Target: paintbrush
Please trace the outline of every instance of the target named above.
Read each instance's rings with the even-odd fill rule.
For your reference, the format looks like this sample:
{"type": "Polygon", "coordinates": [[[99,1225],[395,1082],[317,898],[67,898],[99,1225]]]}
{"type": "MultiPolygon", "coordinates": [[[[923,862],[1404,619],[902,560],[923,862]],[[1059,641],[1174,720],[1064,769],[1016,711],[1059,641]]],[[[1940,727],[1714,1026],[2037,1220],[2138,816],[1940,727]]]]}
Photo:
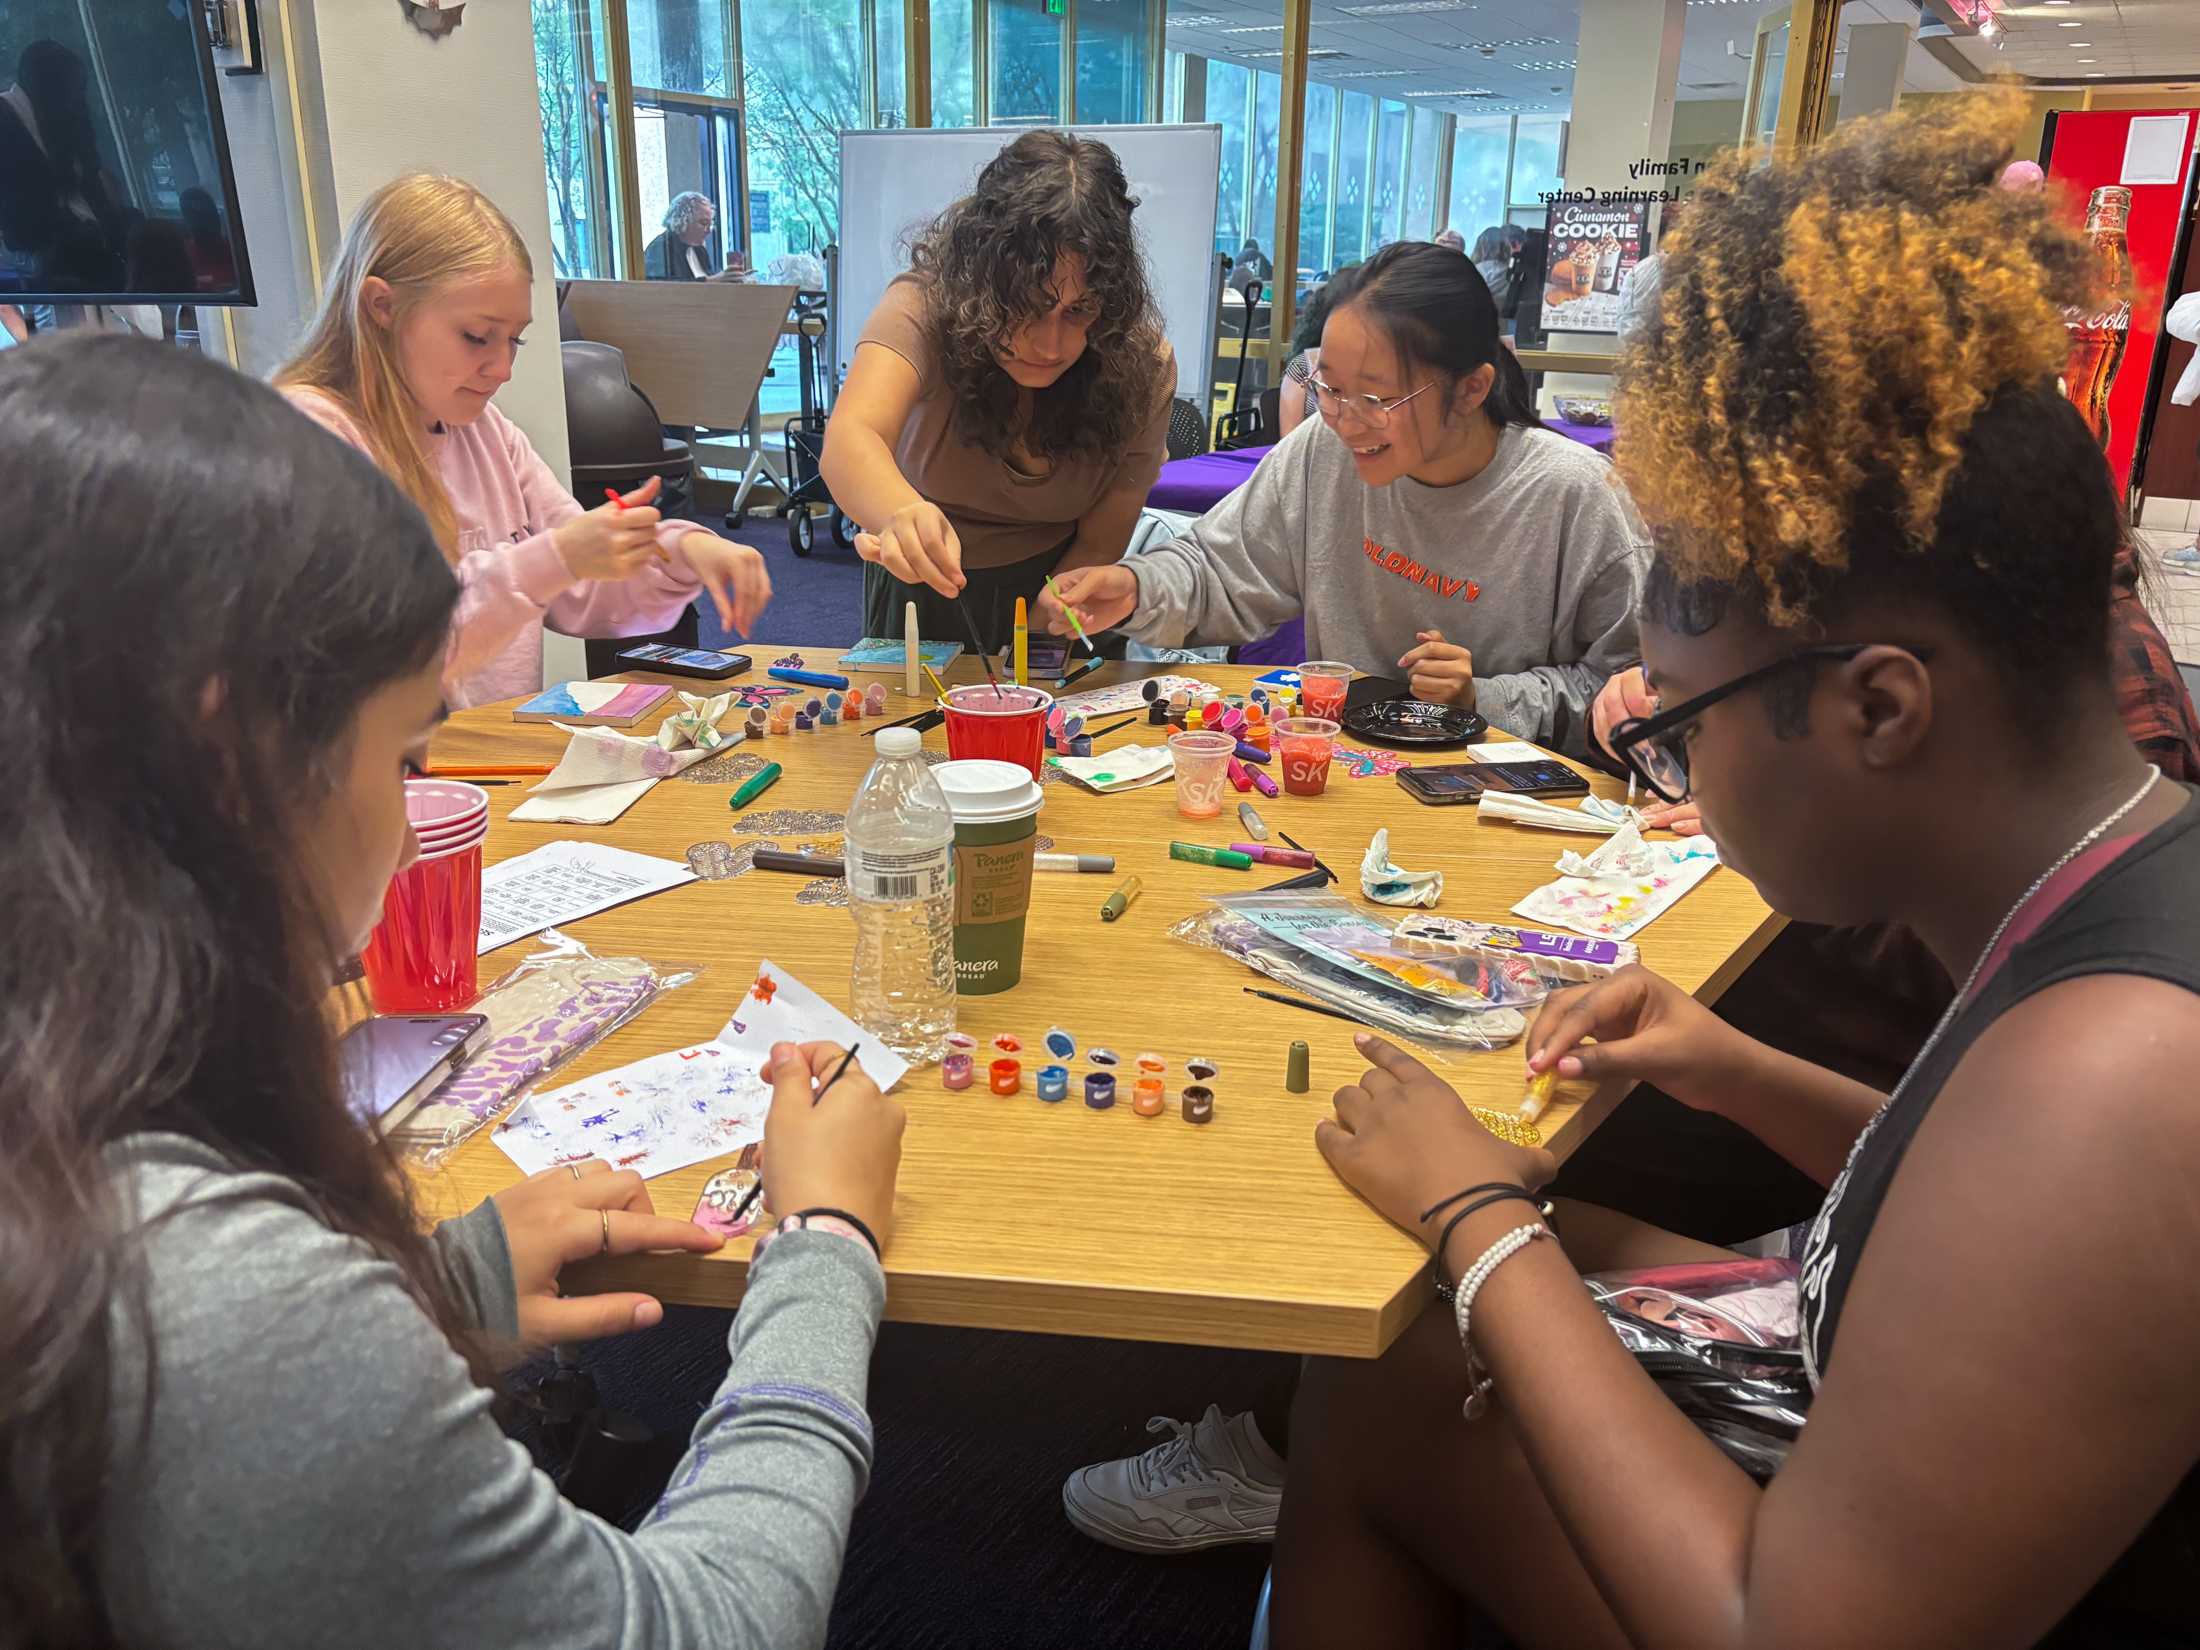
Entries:
{"type": "Polygon", "coordinates": [[[1060,678],[1056,684],[1055,690],[1057,694],[1085,676],[1100,668],[1107,661],[1098,657],[1094,657],[1081,666],[1060,678]]]}
{"type": "Polygon", "coordinates": [[[1133,715],[1099,729],[1089,731],[1084,737],[1096,740],[1146,719],[1142,715],[1133,715]]]}
{"type": "MultiPolygon", "coordinates": [[[[847,1050],[839,1064],[822,1084],[813,1093],[813,1108],[819,1103],[824,1095],[839,1079],[855,1059],[860,1043],[855,1043],[847,1050]]],[[[760,1172],[758,1179],[733,1212],[729,1224],[736,1224],[746,1217],[762,1193],[763,1183],[760,1172]]]]}
{"type": "Polygon", "coordinates": [[[977,628],[964,600],[958,596],[953,600],[953,605],[966,631],[972,650],[997,698],[1002,697],[1000,685],[988,654],[980,639],[977,628]]]}
{"type": "MultiPolygon", "coordinates": [[[[1316,855],[1314,859],[1314,865],[1325,877],[1328,882],[1334,883],[1339,880],[1334,872],[1316,855]]],[[[1287,845],[1302,852],[1313,853],[1286,833],[1277,833],[1287,845]]]]}
{"type": "Polygon", "coordinates": [[[1294,997],[1247,986],[1241,990],[1262,999],[1343,1020],[1358,1025],[1367,1025],[1365,1021],[1340,1009],[1294,997]]]}

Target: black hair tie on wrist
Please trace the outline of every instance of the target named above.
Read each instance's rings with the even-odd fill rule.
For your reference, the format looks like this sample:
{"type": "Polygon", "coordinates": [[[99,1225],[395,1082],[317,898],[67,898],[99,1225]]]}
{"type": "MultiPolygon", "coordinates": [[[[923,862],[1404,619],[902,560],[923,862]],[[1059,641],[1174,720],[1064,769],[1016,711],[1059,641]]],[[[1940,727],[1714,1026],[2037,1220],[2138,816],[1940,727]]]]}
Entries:
{"type": "Polygon", "coordinates": [[[1527,1201],[1533,1206],[1541,1207],[1532,1193],[1519,1185],[1508,1185],[1468,1205],[1453,1216],[1445,1227],[1432,1253],[1432,1267],[1441,1286],[1443,1258],[1451,1235],[1464,1220],[1484,1209],[1509,1200],[1527,1201]]]}
{"type": "Polygon", "coordinates": [[[844,1221],[858,1232],[873,1250],[875,1256],[883,1265],[883,1256],[881,1247],[875,1235],[864,1221],[854,1214],[844,1209],[820,1206],[797,1211],[794,1217],[806,1219],[817,1216],[828,1216],[844,1221]]]}
{"type": "Polygon", "coordinates": [[[1425,1224],[1444,1209],[1476,1194],[1520,1189],[1514,1182],[1491,1182],[1468,1187],[1440,1201],[1421,1213],[1418,1218],[1420,1223],[1425,1224]]]}

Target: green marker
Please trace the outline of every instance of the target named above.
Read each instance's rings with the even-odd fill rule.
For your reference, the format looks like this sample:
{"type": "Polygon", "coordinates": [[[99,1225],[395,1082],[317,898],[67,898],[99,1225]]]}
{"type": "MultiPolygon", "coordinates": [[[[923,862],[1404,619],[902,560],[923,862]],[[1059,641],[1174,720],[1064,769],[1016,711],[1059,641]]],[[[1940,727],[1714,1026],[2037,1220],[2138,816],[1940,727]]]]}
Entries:
{"type": "Polygon", "coordinates": [[[781,765],[775,762],[768,764],[739,787],[730,798],[729,807],[735,810],[741,809],[761,794],[780,778],[783,771],[781,765]]]}
{"type": "Polygon", "coordinates": [[[1233,869],[1247,869],[1254,863],[1249,855],[1229,849],[1219,849],[1197,844],[1173,841],[1170,845],[1170,858],[1178,860],[1233,869]]]}

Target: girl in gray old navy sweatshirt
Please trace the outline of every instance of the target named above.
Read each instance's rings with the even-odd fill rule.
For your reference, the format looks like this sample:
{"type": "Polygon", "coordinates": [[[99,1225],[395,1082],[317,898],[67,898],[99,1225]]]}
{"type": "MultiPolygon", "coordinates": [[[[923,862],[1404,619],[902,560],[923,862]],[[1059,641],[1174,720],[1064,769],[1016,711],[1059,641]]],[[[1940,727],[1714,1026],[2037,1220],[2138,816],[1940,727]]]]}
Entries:
{"type": "MultiPolygon", "coordinates": [[[[1252,642],[1303,613],[1308,656],[1342,660],[1369,674],[1409,676],[1417,697],[1473,707],[1504,731],[1574,753],[1586,750],[1590,707],[1607,677],[1639,660],[1634,604],[1648,540],[1607,461],[1535,421],[1520,366],[1501,345],[1488,289],[1464,255],[1429,243],[1398,243],[1340,277],[1320,351],[1319,421],[1302,425],[1262,462],[1250,480],[1176,538],[1115,565],[1067,574],[1057,581],[1087,628],[1117,624],[1136,640],[1163,646],[1252,642]]],[[[1041,601],[1058,632],[1070,629],[1056,601],[1041,601]]]]}

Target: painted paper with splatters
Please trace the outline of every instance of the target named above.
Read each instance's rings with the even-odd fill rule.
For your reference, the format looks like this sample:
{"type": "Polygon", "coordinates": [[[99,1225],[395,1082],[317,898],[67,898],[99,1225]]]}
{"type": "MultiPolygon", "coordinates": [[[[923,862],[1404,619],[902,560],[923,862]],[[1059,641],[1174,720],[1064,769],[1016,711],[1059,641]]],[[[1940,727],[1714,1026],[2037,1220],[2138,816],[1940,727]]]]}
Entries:
{"type": "Polygon", "coordinates": [[[751,1055],[711,1042],[656,1055],[526,1099],[492,1133],[492,1141],[526,1173],[597,1158],[647,1178],[733,1152],[761,1139],[772,1092],[751,1055]]]}
{"type": "Polygon", "coordinates": [[[769,958],[760,960],[756,975],[719,1034],[718,1043],[745,1052],[760,1065],[774,1043],[830,1042],[844,1049],[860,1043],[857,1063],[882,1092],[890,1091],[909,1068],[909,1063],[769,958]]]}
{"type": "Polygon", "coordinates": [[[1533,891],[1511,909],[1514,915],[1599,938],[1627,941],[1719,866],[1718,851],[1707,836],[1642,844],[1635,829],[1628,826],[1593,855],[1567,857],[1594,873],[1588,876],[1567,874],[1533,891]],[[1605,864],[1597,864],[1600,855],[1632,836],[1637,851],[1605,864]]]}

